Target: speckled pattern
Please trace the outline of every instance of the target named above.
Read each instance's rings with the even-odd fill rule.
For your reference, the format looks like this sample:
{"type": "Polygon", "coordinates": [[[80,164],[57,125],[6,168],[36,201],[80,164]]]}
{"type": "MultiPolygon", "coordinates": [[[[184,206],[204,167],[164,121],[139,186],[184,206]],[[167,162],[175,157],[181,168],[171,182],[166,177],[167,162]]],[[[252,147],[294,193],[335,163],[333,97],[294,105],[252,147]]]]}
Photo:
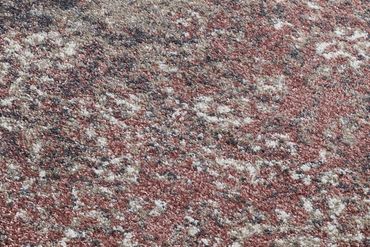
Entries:
{"type": "Polygon", "coordinates": [[[370,5],[368,0],[286,0],[0,0],[0,246],[75,246],[172,247],[203,246],[226,247],[261,246],[370,246],[369,174],[369,114],[370,106],[369,39],[370,5]]]}

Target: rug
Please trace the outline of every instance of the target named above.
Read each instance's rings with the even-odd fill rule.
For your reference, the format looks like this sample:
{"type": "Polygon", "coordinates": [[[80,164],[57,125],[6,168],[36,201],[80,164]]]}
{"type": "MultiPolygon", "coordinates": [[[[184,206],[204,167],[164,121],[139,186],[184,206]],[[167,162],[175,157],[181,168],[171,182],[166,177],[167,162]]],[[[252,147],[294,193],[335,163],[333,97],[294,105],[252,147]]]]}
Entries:
{"type": "Polygon", "coordinates": [[[133,246],[209,246],[220,247],[267,246],[369,246],[369,157],[369,105],[370,101],[369,40],[370,6],[367,0],[290,0],[0,0],[0,246],[133,246]]]}

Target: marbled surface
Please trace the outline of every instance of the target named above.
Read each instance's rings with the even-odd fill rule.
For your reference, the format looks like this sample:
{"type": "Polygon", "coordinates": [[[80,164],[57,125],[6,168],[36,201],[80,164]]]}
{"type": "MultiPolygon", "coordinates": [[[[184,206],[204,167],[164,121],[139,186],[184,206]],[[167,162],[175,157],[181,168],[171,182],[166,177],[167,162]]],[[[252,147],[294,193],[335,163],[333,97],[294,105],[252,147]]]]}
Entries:
{"type": "Polygon", "coordinates": [[[222,0],[0,0],[0,246],[231,246],[369,246],[369,132],[369,52],[370,48],[369,35],[370,12],[368,0],[292,1],[222,0]]]}

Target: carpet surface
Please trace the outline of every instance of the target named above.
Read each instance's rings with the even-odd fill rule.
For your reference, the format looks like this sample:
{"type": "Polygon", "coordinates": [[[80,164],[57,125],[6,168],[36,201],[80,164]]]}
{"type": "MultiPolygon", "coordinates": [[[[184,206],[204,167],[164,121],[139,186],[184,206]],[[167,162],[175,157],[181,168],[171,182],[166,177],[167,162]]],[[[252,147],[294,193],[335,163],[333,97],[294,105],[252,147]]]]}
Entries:
{"type": "Polygon", "coordinates": [[[244,247],[250,246],[370,246],[369,233],[370,220],[369,205],[369,112],[370,106],[369,39],[370,5],[368,0],[289,1],[221,0],[0,0],[0,246],[180,246],[244,247]]]}

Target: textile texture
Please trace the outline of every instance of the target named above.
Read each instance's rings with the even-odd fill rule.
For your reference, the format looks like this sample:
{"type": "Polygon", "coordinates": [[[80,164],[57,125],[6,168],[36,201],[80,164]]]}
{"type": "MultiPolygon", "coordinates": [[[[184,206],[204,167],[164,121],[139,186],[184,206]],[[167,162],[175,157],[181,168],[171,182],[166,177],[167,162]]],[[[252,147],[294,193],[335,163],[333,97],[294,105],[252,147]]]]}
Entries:
{"type": "Polygon", "coordinates": [[[370,104],[369,41],[370,7],[368,0],[268,0],[0,0],[0,246],[65,246],[182,247],[203,246],[226,247],[261,246],[369,246],[369,163],[369,116],[370,104]]]}

